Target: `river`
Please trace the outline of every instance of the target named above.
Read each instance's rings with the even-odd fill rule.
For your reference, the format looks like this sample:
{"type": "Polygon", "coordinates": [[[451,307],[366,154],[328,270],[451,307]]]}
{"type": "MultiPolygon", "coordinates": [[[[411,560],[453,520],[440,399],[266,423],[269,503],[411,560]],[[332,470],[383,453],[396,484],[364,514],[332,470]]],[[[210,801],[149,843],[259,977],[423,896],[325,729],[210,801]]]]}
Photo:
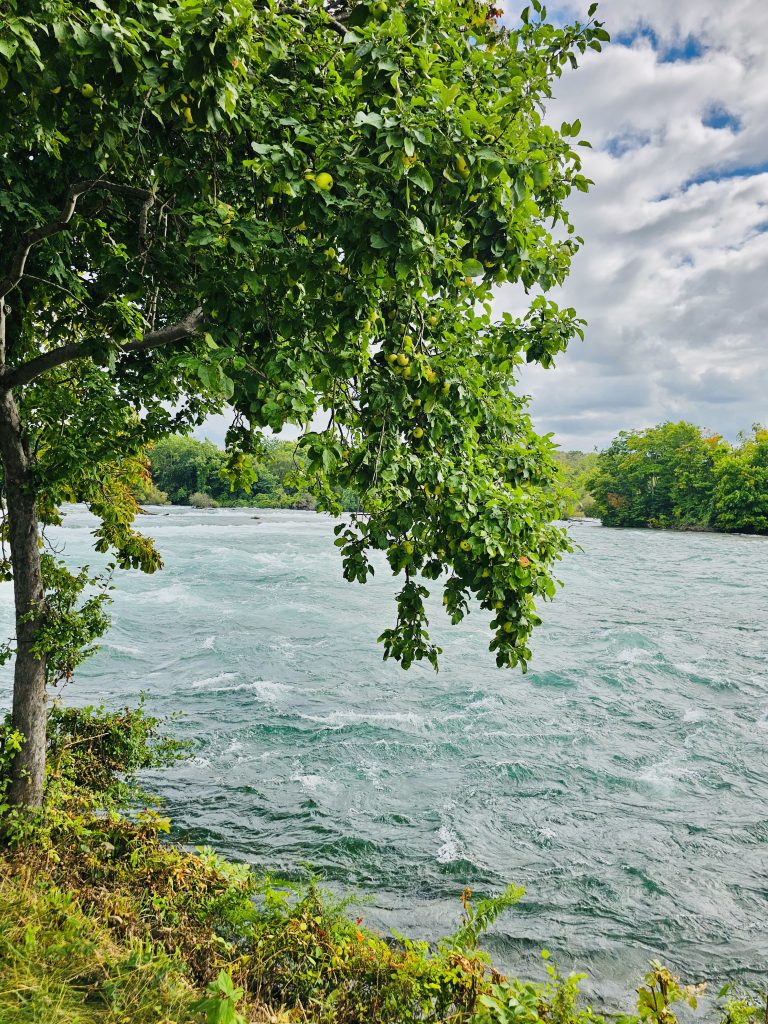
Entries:
{"type": "MultiPolygon", "coordinates": [[[[293,878],[309,864],[335,888],[360,893],[366,923],[433,938],[452,930],[465,883],[482,895],[513,881],[526,886],[525,900],[496,923],[485,944],[506,968],[534,973],[540,948],[591,973],[590,990],[608,999],[635,983],[650,957],[660,957],[693,980],[754,977],[768,970],[768,636],[768,539],[605,529],[585,524],[570,527],[579,549],[560,564],[564,589],[545,608],[529,674],[495,668],[483,613],[477,610],[459,627],[449,627],[434,600],[434,632],[444,649],[440,673],[419,665],[407,673],[382,659],[376,637],[393,619],[393,582],[383,570],[366,586],[343,582],[330,520],[306,512],[171,508],[140,521],[161,548],[167,567],[155,576],[118,572],[112,631],[64,695],[73,702],[133,703],[144,690],[152,713],[181,715],[171,729],[192,742],[192,759],[148,780],[165,798],[179,836],[293,878]]],[[[48,536],[73,564],[99,564],[88,548],[93,520],[76,508],[48,536]]],[[[0,586],[1,626],[11,622],[11,586],[0,586]]],[[[5,667],[0,695],[8,703],[10,671],[5,667]]]]}

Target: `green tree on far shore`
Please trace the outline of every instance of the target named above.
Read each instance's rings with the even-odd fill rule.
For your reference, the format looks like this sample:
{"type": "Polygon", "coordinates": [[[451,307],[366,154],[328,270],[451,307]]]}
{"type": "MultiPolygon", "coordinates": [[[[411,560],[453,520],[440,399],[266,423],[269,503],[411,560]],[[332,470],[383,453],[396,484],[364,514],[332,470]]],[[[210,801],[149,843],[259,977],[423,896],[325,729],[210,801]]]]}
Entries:
{"type": "Polygon", "coordinates": [[[670,422],[641,431],[620,433],[608,448],[598,455],[596,468],[587,484],[595,502],[595,513],[606,526],[688,529],[711,529],[729,532],[768,533],[768,432],[758,427],[736,445],[731,445],[720,436],[708,434],[694,424],[670,422]]]}
{"type": "Polygon", "coordinates": [[[721,531],[768,534],[768,430],[755,425],[751,435],[742,438],[740,444],[729,451],[717,464],[713,525],[721,531]]]}
{"type": "Polygon", "coordinates": [[[560,470],[561,482],[565,489],[566,510],[569,516],[573,517],[594,516],[594,499],[590,490],[591,479],[598,462],[598,452],[587,453],[575,450],[559,450],[554,454],[560,470]]]}
{"type": "MultiPolygon", "coordinates": [[[[313,509],[316,503],[306,476],[307,459],[297,442],[263,437],[252,452],[246,455],[248,486],[241,485],[228,471],[228,454],[208,440],[202,441],[187,436],[173,435],[159,440],[148,449],[147,456],[155,493],[163,501],[181,505],[192,504],[200,507],[231,506],[313,509]]],[[[344,491],[338,501],[345,512],[359,509],[359,500],[353,492],[344,491]]],[[[146,488],[136,491],[138,499],[151,504],[146,488]]]]}

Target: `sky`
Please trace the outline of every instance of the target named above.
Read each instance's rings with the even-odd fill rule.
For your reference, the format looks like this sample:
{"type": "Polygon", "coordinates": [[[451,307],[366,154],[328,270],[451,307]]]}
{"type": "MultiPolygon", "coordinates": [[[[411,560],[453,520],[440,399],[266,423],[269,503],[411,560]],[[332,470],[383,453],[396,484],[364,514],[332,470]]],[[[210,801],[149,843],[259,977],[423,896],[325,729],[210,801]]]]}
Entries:
{"type": "MultiPolygon", "coordinates": [[[[640,429],[668,420],[686,419],[732,440],[757,421],[768,424],[768,0],[602,0],[599,13],[614,41],[599,54],[589,50],[577,72],[567,72],[557,85],[548,116],[552,124],[581,119],[583,135],[595,148],[583,150],[586,175],[596,182],[587,196],[576,193],[569,202],[576,228],[585,240],[566,287],[550,295],[589,321],[585,342],[575,341],[553,369],[527,368],[521,376],[521,390],[531,395],[535,425],[566,449],[604,448],[620,429],[640,429]]],[[[584,18],[589,0],[562,0],[550,8],[551,18],[584,18]]],[[[211,419],[197,434],[222,442],[227,419],[211,419]]],[[[501,289],[498,308],[520,311],[520,293],[501,289]]],[[[511,22],[525,0],[505,0],[511,22]]]]}
{"type": "MultiPolygon", "coordinates": [[[[574,342],[552,370],[528,369],[522,375],[523,390],[531,394],[535,424],[567,449],[604,447],[619,430],[642,428],[670,419],[686,419],[732,439],[755,422],[768,423],[768,0],[602,0],[599,13],[614,41],[599,54],[589,51],[578,71],[563,76],[550,109],[551,124],[581,118],[583,135],[595,148],[585,152],[585,173],[596,182],[588,196],[577,195],[569,202],[577,230],[586,239],[566,286],[551,297],[575,308],[589,324],[584,343],[574,342]]],[[[558,3],[558,16],[584,18],[587,3],[558,3]]],[[[500,308],[519,309],[516,295],[501,293],[500,308]]]]}

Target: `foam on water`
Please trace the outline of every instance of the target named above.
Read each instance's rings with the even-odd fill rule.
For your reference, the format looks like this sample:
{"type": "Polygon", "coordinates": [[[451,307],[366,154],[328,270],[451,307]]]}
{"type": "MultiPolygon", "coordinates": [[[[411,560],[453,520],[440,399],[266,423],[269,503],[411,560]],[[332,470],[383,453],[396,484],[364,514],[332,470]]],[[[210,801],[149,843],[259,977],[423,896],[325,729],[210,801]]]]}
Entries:
{"type": "Polygon", "coordinates": [[[457,836],[451,830],[447,825],[441,825],[437,834],[437,839],[441,844],[438,849],[436,854],[436,858],[439,863],[444,864],[458,860],[461,855],[460,843],[457,836]]]}
{"type": "MultiPolygon", "coordinates": [[[[445,623],[438,594],[430,603],[436,641],[445,649],[439,675],[420,664],[407,673],[384,661],[374,639],[394,621],[393,584],[383,561],[366,587],[343,582],[330,519],[301,512],[165,509],[141,522],[159,546],[167,568],[154,576],[120,572],[116,581],[113,630],[64,695],[69,701],[123,705],[147,690],[151,713],[182,713],[171,728],[192,743],[192,757],[169,772],[151,774],[181,832],[280,874],[310,863],[338,887],[358,889],[372,898],[365,920],[432,939],[456,927],[464,884],[480,895],[515,881],[528,889],[519,911],[500,920],[489,937],[496,960],[512,970],[535,971],[540,947],[593,972],[592,991],[609,994],[639,977],[648,958],[658,956],[692,979],[758,975],[768,970],[768,907],[764,871],[768,842],[768,657],[765,626],[768,603],[768,542],[750,538],[607,530],[587,524],[573,529],[584,550],[568,557],[557,571],[566,584],[534,639],[534,658],[529,675],[495,669],[484,614],[477,609],[455,630],[445,623]]],[[[73,565],[100,563],[91,550],[93,519],[77,508],[49,535],[73,565]]],[[[11,634],[12,588],[0,584],[0,624],[11,634]]],[[[0,670],[0,700],[10,700],[10,665],[0,670]]]]}

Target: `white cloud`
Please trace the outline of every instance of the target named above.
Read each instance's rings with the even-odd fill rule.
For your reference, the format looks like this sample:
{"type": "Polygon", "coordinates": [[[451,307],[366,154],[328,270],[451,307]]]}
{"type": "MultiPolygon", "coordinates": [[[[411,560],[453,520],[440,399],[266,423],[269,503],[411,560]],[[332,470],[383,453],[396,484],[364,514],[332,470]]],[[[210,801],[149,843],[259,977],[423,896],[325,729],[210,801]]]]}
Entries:
{"type": "MultiPolygon", "coordinates": [[[[616,41],[599,54],[588,52],[578,72],[564,75],[551,108],[552,123],[579,117],[595,151],[585,151],[585,172],[597,182],[590,195],[572,200],[573,216],[586,244],[559,299],[575,307],[590,323],[585,344],[575,343],[553,370],[527,369],[522,376],[539,427],[553,431],[567,448],[605,444],[618,430],[683,417],[731,436],[755,421],[768,421],[768,120],[768,5],[762,0],[731,0],[726,6],[711,0],[604,0],[600,14],[616,41]]],[[[566,13],[583,17],[585,5],[570,4],[566,13]]],[[[516,297],[509,291],[500,301],[516,307],[516,297]]]]}

